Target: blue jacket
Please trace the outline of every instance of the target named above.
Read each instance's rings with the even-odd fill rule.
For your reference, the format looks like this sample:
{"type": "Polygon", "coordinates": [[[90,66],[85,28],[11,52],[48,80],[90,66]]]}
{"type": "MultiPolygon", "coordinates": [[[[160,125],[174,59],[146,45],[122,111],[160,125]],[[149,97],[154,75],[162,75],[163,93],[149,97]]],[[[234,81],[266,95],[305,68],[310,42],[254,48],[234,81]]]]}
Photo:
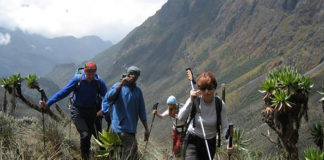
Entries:
{"type": "MultiPolygon", "coordinates": [[[[100,81],[100,90],[99,92],[101,96],[105,95],[107,91],[107,87],[102,79],[100,78],[96,75],[94,79],[94,80],[89,83],[87,81],[85,78],[85,74],[83,72],[81,79],[80,87],[77,92],[73,95],[73,100],[76,102],[81,102],[83,103],[81,104],[72,104],[78,107],[89,107],[87,106],[83,106],[82,104],[95,104],[96,102],[96,96],[98,92],[97,81],[100,81]]],[[[77,85],[78,81],[78,76],[74,76],[70,81],[64,88],[59,91],[47,101],[48,106],[50,106],[54,103],[64,98],[70,94],[74,90],[77,85]]]]}
{"type": "Polygon", "coordinates": [[[102,106],[102,110],[107,112],[110,106],[109,107],[109,102],[115,100],[115,102],[112,109],[112,128],[114,132],[119,133],[123,132],[132,133],[136,133],[136,132],[138,120],[139,117],[142,121],[146,121],[146,113],[144,100],[142,92],[140,88],[136,86],[134,89],[131,89],[127,86],[122,86],[122,87],[119,94],[117,94],[116,89],[120,82],[116,82],[112,87],[107,93],[104,98],[103,101],[102,106]]]}

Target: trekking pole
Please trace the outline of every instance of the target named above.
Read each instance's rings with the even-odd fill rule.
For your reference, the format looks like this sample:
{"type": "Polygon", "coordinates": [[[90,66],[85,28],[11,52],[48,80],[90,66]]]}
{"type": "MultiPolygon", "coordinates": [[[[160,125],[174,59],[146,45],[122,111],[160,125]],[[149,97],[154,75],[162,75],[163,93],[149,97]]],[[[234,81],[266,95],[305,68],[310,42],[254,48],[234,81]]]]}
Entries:
{"type": "MultiPolygon", "coordinates": [[[[153,124],[155,116],[155,115],[154,113],[152,120],[151,126],[150,127],[149,133],[150,135],[151,131],[153,124]]],[[[154,110],[156,110],[158,106],[159,103],[158,102],[154,104],[153,109],[154,110]]],[[[145,145],[145,151],[146,149],[149,139],[148,139],[145,145]]]]}
{"type": "Polygon", "coordinates": [[[69,139],[71,139],[72,125],[72,117],[71,112],[73,105],[73,94],[69,99],[69,101],[68,108],[70,112],[69,127],[69,139]]]}
{"type": "MultiPolygon", "coordinates": [[[[232,144],[233,134],[233,125],[231,122],[229,125],[229,147],[232,148],[232,144]]],[[[230,158],[231,154],[228,154],[228,159],[230,160],[230,158]]]]}
{"type": "MultiPolygon", "coordinates": [[[[41,107],[42,117],[43,132],[43,149],[45,152],[45,143],[46,145],[45,136],[45,122],[44,113],[45,111],[43,107],[41,107]]],[[[42,101],[46,101],[45,102],[47,101],[47,97],[43,89],[41,87],[39,90],[40,94],[41,92],[41,97],[42,101]]],[[[45,159],[47,159],[46,152],[45,154],[45,159]]]]}
{"type": "MultiPolygon", "coordinates": [[[[202,121],[201,112],[198,105],[200,104],[197,104],[196,107],[198,114],[199,112],[199,117],[201,126],[203,133],[204,138],[207,151],[208,152],[209,160],[212,160],[211,155],[209,149],[208,143],[207,141],[205,132],[204,127],[202,121]]],[[[192,71],[190,68],[186,68],[187,75],[189,80],[191,81],[191,86],[193,90],[194,88],[195,81],[194,79],[192,71]]]]}
{"type": "Polygon", "coordinates": [[[221,88],[222,86],[222,99],[225,103],[225,83],[222,83],[221,88]]]}

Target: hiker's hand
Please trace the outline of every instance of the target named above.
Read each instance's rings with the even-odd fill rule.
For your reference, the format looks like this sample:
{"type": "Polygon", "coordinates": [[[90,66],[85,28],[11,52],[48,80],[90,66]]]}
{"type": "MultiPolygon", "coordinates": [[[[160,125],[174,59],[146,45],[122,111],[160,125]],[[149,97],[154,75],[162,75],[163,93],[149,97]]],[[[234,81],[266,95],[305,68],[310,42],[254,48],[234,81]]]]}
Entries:
{"type": "Polygon", "coordinates": [[[155,108],[153,111],[153,115],[154,113],[156,115],[158,112],[155,108]]]}
{"type": "Polygon", "coordinates": [[[127,76],[123,78],[121,82],[122,85],[127,85],[131,83],[132,79],[129,75],[125,75],[127,76]]]}
{"type": "Polygon", "coordinates": [[[177,115],[176,113],[174,118],[178,120],[178,113],[177,115]]]}
{"type": "Polygon", "coordinates": [[[230,149],[229,144],[227,144],[227,148],[228,154],[230,154],[231,155],[234,151],[234,146],[233,144],[231,148],[230,149]]]}
{"type": "Polygon", "coordinates": [[[40,107],[44,109],[48,109],[48,104],[47,106],[46,102],[41,100],[40,102],[39,100],[39,103],[40,107]]]}
{"type": "Polygon", "coordinates": [[[116,88],[116,90],[120,90],[122,87],[123,86],[128,84],[127,77],[127,76],[123,78],[122,79],[120,83],[116,88]]]}
{"type": "Polygon", "coordinates": [[[145,130],[144,135],[144,141],[148,141],[150,134],[148,130],[145,130]]]}
{"type": "Polygon", "coordinates": [[[194,90],[194,89],[190,91],[190,96],[191,102],[194,102],[194,100],[200,93],[201,95],[201,91],[199,90],[194,90]]]}
{"type": "Polygon", "coordinates": [[[101,110],[97,112],[97,117],[102,117],[103,115],[102,110],[101,110]]]}
{"type": "Polygon", "coordinates": [[[123,78],[120,84],[122,86],[126,85],[128,83],[127,79],[127,76],[123,78]]]}

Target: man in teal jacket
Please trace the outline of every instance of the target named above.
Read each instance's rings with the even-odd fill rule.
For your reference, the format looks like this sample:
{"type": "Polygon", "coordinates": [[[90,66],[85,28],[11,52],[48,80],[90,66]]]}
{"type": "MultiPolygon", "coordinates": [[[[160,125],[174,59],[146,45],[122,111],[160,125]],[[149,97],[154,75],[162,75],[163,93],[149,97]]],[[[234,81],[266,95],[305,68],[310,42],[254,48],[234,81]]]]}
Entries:
{"type": "Polygon", "coordinates": [[[81,78],[80,86],[75,90],[79,82],[78,76],[73,77],[71,81],[62,89],[58,92],[46,102],[42,101],[39,102],[40,106],[44,108],[48,108],[49,107],[56,102],[64,98],[69,95],[73,91],[75,91],[73,98],[73,105],[71,109],[71,117],[80,135],[80,146],[82,158],[86,160],[89,159],[89,154],[91,135],[94,131],[94,125],[96,116],[102,115],[100,110],[97,113],[97,100],[98,100],[97,96],[104,96],[107,91],[107,87],[102,79],[97,76],[96,73],[97,67],[95,63],[91,62],[87,62],[84,67],[84,72],[81,78]],[[100,88],[98,88],[98,81],[100,85],[100,88]]]}
{"type": "Polygon", "coordinates": [[[114,102],[113,106],[107,106],[112,108],[112,119],[111,123],[113,132],[118,133],[121,139],[123,147],[122,155],[121,159],[125,160],[128,159],[137,159],[137,141],[135,136],[139,117],[145,129],[144,137],[144,141],[147,141],[149,137],[149,132],[147,122],[145,107],[143,95],[141,90],[136,84],[137,79],[140,75],[140,71],[138,67],[132,66],[127,69],[126,76],[119,82],[115,83],[107,93],[103,100],[103,107],[106,108],[105,104],[109,104],[110,102],[114,102]]]}

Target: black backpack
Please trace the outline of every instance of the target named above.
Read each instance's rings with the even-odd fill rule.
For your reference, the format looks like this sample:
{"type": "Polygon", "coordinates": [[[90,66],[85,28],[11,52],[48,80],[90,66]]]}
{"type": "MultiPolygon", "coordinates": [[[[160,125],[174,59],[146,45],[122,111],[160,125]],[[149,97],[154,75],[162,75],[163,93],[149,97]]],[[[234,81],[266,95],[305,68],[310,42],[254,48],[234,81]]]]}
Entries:
{"type": "MultiPolygon", "coordinates": [[[[215,105],[217,118],[216,123],[216,129],[218,137],[217,146],[220,147],[221,138],[220,135],[221,118],[222,105],[222,101],[219,97],[215,96],[215,105]]],[[[197,106],[198,108],[200,103],[200,99],[198,96],[193,103],[192,105],[192,109],[188,120],[186,125],[188,126],[185,128],[188,128],[192,120],[193,120],[193,127],[195,127],[195,116],[197,112],[197,106]]]]}

